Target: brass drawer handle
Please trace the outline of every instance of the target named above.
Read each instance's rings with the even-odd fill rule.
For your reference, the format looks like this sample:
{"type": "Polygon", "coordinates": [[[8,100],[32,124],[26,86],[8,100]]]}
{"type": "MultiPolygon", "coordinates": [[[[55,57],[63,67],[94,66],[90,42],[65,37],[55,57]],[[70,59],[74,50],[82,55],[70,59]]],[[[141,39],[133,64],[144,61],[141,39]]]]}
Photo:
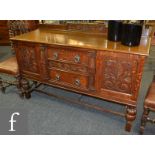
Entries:
{"type": "Polygon", "coordinates": [[[74,58],[74,62],[76,63],[80,62],[80,56],[78,55],[77,54],[74,58]]]}
{"type": "Polygon", "coordinates": [[[81,84],[79,79],[76,79],[75,81],[75,85],[77,86],[81,86],[79,85],[81,84]]]}
{"type": "Polygon", "coordinates": [[[59,81],[60,79],[60,75],[57,74],[56,76],[56,80],[59,81]]]}
{"type": "Polygon", "coordinates": [[[54,60],[58,59],[58,53],[56,52],[53,53],[53,58],[54,60]]]}

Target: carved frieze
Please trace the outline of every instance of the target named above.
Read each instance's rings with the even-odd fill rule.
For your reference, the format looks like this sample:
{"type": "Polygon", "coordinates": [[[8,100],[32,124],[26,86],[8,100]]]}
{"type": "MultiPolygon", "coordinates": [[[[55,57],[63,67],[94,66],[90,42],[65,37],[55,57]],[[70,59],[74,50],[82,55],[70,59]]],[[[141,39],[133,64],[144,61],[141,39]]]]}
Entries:
{"type": "Polygon", "coordinates": [[[67,29],[70,30],[78,30],[83,32],[98,33],[106,33],[107,31],[107,29],[104,24],[80,24],[68,23],[67,25],[67,29]]]}
{"type": "Polygon", "coordinates": [[[58,68],[62,70],[71,71],[84,73],[88,73],[89,71],[87,66],[76,65],[64,63],[52,61],[49,61],[49,65],[48,63],[49,68],[56,67],[54,68],[58,68]]]}

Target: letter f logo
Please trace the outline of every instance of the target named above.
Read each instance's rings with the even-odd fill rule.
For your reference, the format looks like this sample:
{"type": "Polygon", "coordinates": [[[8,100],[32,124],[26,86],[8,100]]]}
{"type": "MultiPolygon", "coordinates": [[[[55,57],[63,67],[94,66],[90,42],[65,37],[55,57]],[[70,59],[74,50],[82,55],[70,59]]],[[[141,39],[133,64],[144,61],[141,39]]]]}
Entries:
{"type": "Polygon", "coordinates": [[[15,130],[14,129],[14,122],[16,122],[16,120],[14,120],[14,115],[20,115],[20,113],[19,112],[15,112],[11,115],[11,119],[9,121],[11,124],[11,129],[8,131],[17,131],[15,130]]]}

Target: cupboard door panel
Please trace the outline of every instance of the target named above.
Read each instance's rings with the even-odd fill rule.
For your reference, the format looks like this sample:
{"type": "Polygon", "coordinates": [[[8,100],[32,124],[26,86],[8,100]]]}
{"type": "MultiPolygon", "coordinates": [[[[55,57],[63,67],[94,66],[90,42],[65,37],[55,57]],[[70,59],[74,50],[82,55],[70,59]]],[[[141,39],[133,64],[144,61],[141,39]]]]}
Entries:
{"type": "Polygon", "coordinates": [[[96,86],[98,91],[103,94],[113,95],[119,97],[120,95],[125,98],[128,99],[134,99],[134,101],[137,97],[141,79],[142,75],[142,71],[139,71],[143,68],[144,62],[144,58],[141,58],[137,55],[128,54],[105,51],[101,51],[103,52],[98,52],[97,59],[97,68],[98,68],[96,76],[96,86]]]}
{"type": "Polygon", "coordinates": [[[37,47],[34,43],[33,45],[31,44],[25,44],[21,43],[23,44],[19,44],[16,46],[17,50],[16,49],[17,53],[18,61],[20,68],[20,72],[29,76],[40,77],[40,65],[39,67],[40,61],[40,54],[38,46],[37,47]]]}

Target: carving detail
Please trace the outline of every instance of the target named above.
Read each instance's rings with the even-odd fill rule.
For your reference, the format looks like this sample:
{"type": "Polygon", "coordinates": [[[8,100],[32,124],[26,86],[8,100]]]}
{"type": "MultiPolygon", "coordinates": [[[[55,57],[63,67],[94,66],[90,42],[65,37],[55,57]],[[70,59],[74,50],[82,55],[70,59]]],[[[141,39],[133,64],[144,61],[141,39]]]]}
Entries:
{"type": "Polygon", "coordinates": [[[127,110],[126,116],[127,120],[133,121],[134,120],[135,120],[136,113],[136,109],[134,108],[127,107],[127,108],[126,112],[127,110]]]}
{"type": "Polygon", "coordinates": [[[138,67],[137,66],[138,70],[137,68],[136,78],[135,85],[134,83],[133,90],[132,89],[133,93],[132,99],[136,100],[137,99],[139,90],[142,77],[144,62],[145,64],[145,58],[144,57],[140,57],[142,58],[140,59],[138,67]]]}
{"type": "MultiPolygon", "coordinates": [[[[104,64],[103,79],[102,85],[104,89],[108,89],[125,93],[131,94],[132,88],[132,74],[133,62],[127,62],[127,60],[121,60],[120,62],[120,59],[118,60],[111,57],[104,57],[103,66],[104,64]]],[[[135,65],[138,63],[134,63],[135,65]]]]}
{"type": "Polygon", "coordinates": [[[88,73],[88,67],[84,66],[73,65],[72,63],[72,65],[70,64],[57,62],[51,61],[49,61],[49,67],[52,68],[53,67],[58,68],[64,70],[77,72],[88,73]]]}
{"type": "Polygon", "coordinates": [[[70,30],[78,30],[83,32],[98,33],[106,33],[107,31],[107,29],[104,24],[80,24],[68,23],[67,25],[67,29],[70,30]]]}
{"type": "Polygon", "coordinates": [[[47,60],[46,62],[47,58],[47,51],[46,53],[47,48],[42,46],[40,47],[41,59],[41,69],[42,75],[41,73],[42,79],[46,79],[44,80],[49,79],[49,74],[47,66],[47,60]]]}
{"type": "Polygon", "coordinates": [[[18,50],[20,50],[21,54],[20,53],[21,61],[20,63],[23,69],[29,71],[37,73],[38,71],[38,69],[36,61],[37,59],[36,60],[35,49],[32,47],[22,47],[18,50]]]}

